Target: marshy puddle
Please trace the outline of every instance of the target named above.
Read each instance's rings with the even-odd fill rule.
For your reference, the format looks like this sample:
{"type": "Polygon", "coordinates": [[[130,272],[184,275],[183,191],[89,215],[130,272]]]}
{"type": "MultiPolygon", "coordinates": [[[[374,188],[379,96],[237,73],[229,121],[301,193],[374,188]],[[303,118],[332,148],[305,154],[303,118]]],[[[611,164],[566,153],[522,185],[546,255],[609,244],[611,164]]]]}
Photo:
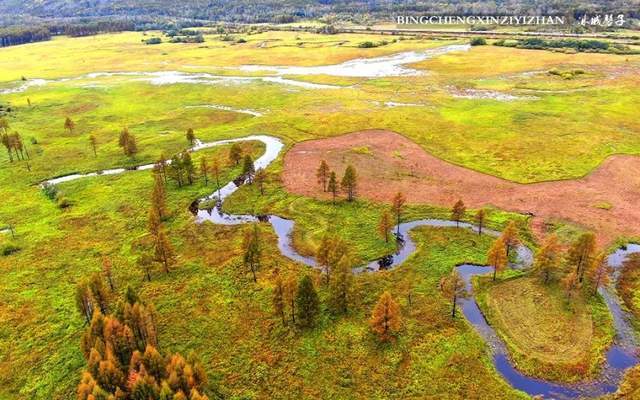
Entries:
{"type": "MultiPolygon", "coordinates": [[[[31,79],[15,82],[9,87],[0,89],[0,94],[11,94],[24,92],[33,87],[41,87],[53,83],[72,81],[81,81],[94,80],[107,77],[120,77],[129,78],[133,81],[143,81],[155,85],[186,84],[225,85],[236,85],[259,81],[263,82],[308,89],[338,89],[351,87],[345,86],[315,83],[292,79],[284,78],[283,75],[325,75],[343,77],[363,77],[367,78],[422,75],[424,71],[408,67],[407,64],[415,63],[455,51],[468,51],[471,46],[466,45],[451,45],[420,51],[412,51],[399,53],[387,56],[349,60],[340,64],[309,67],[288,66],[245,65],[235,68],[231,68],[246,72],[268,71],[276,76],[238,76],[218,75],[200,72],[193,73],[178,71],[134,72],[97,72],[89,73],[73,78],[49,79],[31,79]]],[[[97,82],[85,82],[83,86],[88,88],[97,82]]]]}
{"type": "Polygon", "coordinates": [[[377,106],[383,106],[388,108],[405,107],[422,107],[426,106],[424,104],[416,103],[407,103],[390,101],[384,102],[376,101],[372,101],[372,105],[373,104],[377,106]]]}
{"type": "Polygon", "coordinates": [[[260,117],[264,115],[263,113],[255,110],[247,109],[240,109],[222,105],[214,104],[205,104],[201,105],[197,105],[185,106],[184,108],[190,109],[193,108],[207,108],[225,111],[229,111],[239,113],[248,114],[256,117],[260,117]]]}
{"type": "Polygon", "coordinates": [[[450,45],[422,51],[409,51],[381,57],[353,59],[339,64],[331,65],[303,67],[299,66],[244,65],[238,68],[242,71],[250,72],[265,71],[281,75],[325,75],[341,77],[358,77],[369,78],[403,76],[414,76],[421,75],[423,71],[407,67],[405,65],[419,62],[451,52],[458,51],[466,51],[470,49],[470,45],[450,45]]]}
{"type": "Polygon", "coordinates": [[[206,85],[240,85],[258,82],[308,89],[341,89],[349,86],[343,86],[315,83],[270,76],[260,77],[215,75],[204,73],[190,73],[175,71],[163,71],[161,72],[95,72],[72,78],[50,79],[30,79],[11,83],[9,87],[0,88],[0,95],[12,94],[25,92],[31,88],[42,87],[52,84],[64,82],[80,82],[76,86],[87,88],[98,87],[103,88],[108,86],[101,78],[116,77],[123,77],[125,81],[138,82],[146,82],[153,85],[193,84],[206,85]]]}
{"type": "Polygon", "coordinates": [[[536,96],[529,96],[515,95],[497,91],[482,89],[461,89],[449,87],[449,91],[454,98],[488,100],[493,100],[506,102],[517,101],[528,101],[539,100],[540,98],[536,96]]]}

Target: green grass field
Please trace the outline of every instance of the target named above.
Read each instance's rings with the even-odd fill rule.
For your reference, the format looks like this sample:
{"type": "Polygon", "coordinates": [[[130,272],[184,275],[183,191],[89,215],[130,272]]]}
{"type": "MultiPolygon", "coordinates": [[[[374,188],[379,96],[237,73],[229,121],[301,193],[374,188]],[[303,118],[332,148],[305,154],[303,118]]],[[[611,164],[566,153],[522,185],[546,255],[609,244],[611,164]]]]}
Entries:
{"type": "MultiPolygon", "coordinates": [[[[345,86],[339,89],[309,89],[259,81],[241,83],[153,85],[137,77],[115,76],[66,80],[1,95],[0,102],[10,104],[9,131],[19,131],[32,159],[11,163],[0,147],[0,226],[14,225],[17,238],[0,232],[0,247],[11,244],[21,249],[0,259],[0,399],[72,399],[85,364],[79,345],[84,322],[74,305],[75,285],[82,276],[99,270],[102,254],[112,257],[118,296],[130,284],[158,308],[159,344],[164,352],[199,353],[210,377],[231,398],[443,398],[526,398],[509,387],[493,369],[486,345],[463,318],[449,319],[449,302],[440,296],[436,283],[459,262],[484,263],[490,239],[451,229],[418,229],[414,233],[420,251],[403,266],[391,272],[358,276],[356,305],[346,317],[335,318],[325,311],[317,328],[301,333],[282,327],[271,308],[272,268],[300,276],[313,272],[278,255],[269,225],[260,226],[268,248],[257,286],[241,266],[241,238],[246,226],[230,227],[194,223],[187,209],[192,200],[214,191],[201,182],[179,189],[171,184],[168,191],[170,237],[180,258],[169,276],[155,270],[149,284],[135,262],[146,226],[152,180],[150,172],[131,172],[121,176],[99,177],[58,185],[73,206],[62,211],[37,186],[43,179],[65,174],[153,162],[163,152],[169,156],[188,147],[184,132],[190,127],[204,141],[264,133],[280,137],[288,147],[299,141],[370,128],[388,128],[404,134],[433,154],[451,162],[516,181],[527,182],[574,177],[588,173],[611,153],[639,154],[637,107],[639,58],[608,55],[571,55],[485,46],[415,64],[424,74],[412,77],[355,78],[326,76],[300,76],[303,81],[345,86]],[[378,346],[367,326],[370,311],[382,290],[389,289],[401,304],[404,323],[398,343],[378,346]],[[452,88],[494,90],[520,95],[536,95],[539,100],[506,102],[452,97],[452,88]],[[118,146],[118,134],[125,126],[136,136],[140,151],[133,160],[123,155],[118,146]],[[546,72],[555,68],[588,70],[586,75],[568,81],[546,72]],[[260,111],[263,117],[208,108],[189,108],[207,104],[260,111]],[[384,107],[386,101],[421,104],[413,107],[384,107]],[[66,116],[77,122],[73,133],[63,130],[66,116]],[[88,136],[98,139],[97,157],[93,156],[88,136]]],[[[178,71],[247,76],[233,68],[243,64],[316,65],[437,47],[453,42],[410,39],[371,49],[357,48],[357,44],[380,36],[268,32],[244,37],[248,43],[234,44],[207,34],[205,43],[145,45],[143,33],[125,33],[73,39],[57,37],[52,41],[0,49],[0,90],[14,87],[24,78],[72,78],[99,71],[178,71]]],[[[388,253],[389,247],[376,233],[377,218],[385,205],[362,201],[337,205],[286,194],[280,185],[281,157],[270,168],[264,197],[253,187],[244,187],[225,203],[227,210],[275,213],[295,219],[294,245],[303,253],[312,253],[326,228],[333,225],[363,261],[388,253]]],[[[449,211],[429,204],[412,206],[407,213],[409,217],[446,217],[449,211]]],[[[492,209],[489,225],[501,229],[509,219],[523,217],[492,209]]],[[[227,146],[195,154],[194,158],[226,156],[227,146]]],[[[224,182],[239,174],[239,169],[224,166],[224,182]]],[[[245,150],[257,157],[263,147],[251,143],[245,150]]],[[[320,286],[321,299],[327,299],[327,287],[320,286]]]]}

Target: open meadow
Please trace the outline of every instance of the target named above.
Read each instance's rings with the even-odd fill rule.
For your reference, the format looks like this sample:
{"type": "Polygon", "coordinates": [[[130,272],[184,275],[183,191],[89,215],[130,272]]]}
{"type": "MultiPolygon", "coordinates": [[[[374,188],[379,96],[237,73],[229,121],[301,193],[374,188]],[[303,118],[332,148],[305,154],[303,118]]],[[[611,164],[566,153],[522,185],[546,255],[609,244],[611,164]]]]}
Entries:
{"type": "MultiPolygon", "coordinates": [[[[465,39],[270,31],[224,35],[206,31],[203,43],[144,43],[160,31],[107,34],[81,38],[57,37],[50,41],[0,49],[0,133],[20,133],[22,151],[0,148],[0,400],[74,398],[89,359],[80,348],[87,325],[77,284],[95,273],[104,273],[104,258],[110,259],[108,307],[115,315],[131,292],[155,308],[156,344],[163,354],[197,354],[209,379],[202,389],[212,399],[332,398],[339,399],[527,399],[533,394],[513,384],[496,365],[491,345],[461,311],[452,319],[447,279],[459,264],[489,265],[496,238],[451,225],[416,227],[407,234],[415,249],[402,263],[388,270],[350,275],[349,308],[335,313],[335,288],[325,273],[283,255],[283,239],[302,257],[315,257],[331,235],[347,247],[349,267],[356,267],[396,252],[396,240],[385,238],[397,221],[379,228],[396,192],[405,193],[401,222],[427,219],[452,220],[451,208],[459,198],[467,204],[455,221],[477,224],[477,210],[485,210],[483,226],[497,233],[512,225],[519,247],[540,255],[552,233],[559,237],[556,252],[567,250],[588,231],[595,233],[588,264],[573,272],[573,263],[556,260],[555,279],[539,279],[540,259],[505,253],[504,265],[524,260],[524,269],[502,268],[494,282],[488,277],[475,278],[460,299],[470,301],[477,290],[479,306],[519,372],[562,385],[596,378],[610,366],[604,360],[621,325],[610,315],[605,280],[593,284],[597,255],[640,238],[640,118],[640,56],[517,49],[490,45],[470,46],[465,39]],[[150,207],[161,173],[139,168],[183,152],[193,159],[193,182],[165,179],[166,204],[161,224],[175,255],[169,272],[163,262],[141,262],[150,249],[150,207]],[[313,326],[299,329],[288,313],[274,312],[274,294],[281,279],[297,281],[309,275],[321,303],[313,326]],[[232,215],[261,216],[261,223],[233,225],[196,220],[216,202],[193,203],[240,176],[253,178],[224,199],[221,210],[232,215]],[[380,341],[370,327],[372,310],[385,290],[395,298],[402,321],[392,340],[380,341]],[[354,201],[347,201],[346,189],[337,190],[336,201],[317,179],[317,168],[324,159],[340,180],[349,164],[355,167],[359,179],[354,201]],[[269,146],[257,139],[199,149],[198,144],[266,134],[284,145],[262,172],[249,171],[244,156],[257,161],[269,146]],[[296,223],[289,234],[276,233],[265,217],[273,214],[296,223]],[[247,257],[247,242],[252,234],[261,237],[258,268],[247,257]],[[41,187],[50,178],[97,172],[94,176],[41,187]],[[107,170],[122,167],[130,170],[110,175],[107,170]],[[123,129],[134,139],[123,142],[123,129]]],[[[640,282],[627,266],[625,298],[637,300],[640,282]]],[[[598,397],[616,391],[622,372],[617,371],[615,384],[575,394],[598,397]]],[[[636,384],[630,377],[624,391],[636,384]]]]}

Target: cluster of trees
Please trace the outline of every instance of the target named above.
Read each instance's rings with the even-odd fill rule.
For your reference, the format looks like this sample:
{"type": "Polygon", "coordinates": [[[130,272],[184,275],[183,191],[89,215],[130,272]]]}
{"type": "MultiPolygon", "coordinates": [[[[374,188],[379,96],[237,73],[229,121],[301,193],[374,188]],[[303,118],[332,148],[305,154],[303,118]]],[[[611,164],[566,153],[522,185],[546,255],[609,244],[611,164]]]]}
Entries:
{"type": "MultiPolygon", "coordinates": [[[[74,37],[94,35],[101,33],[127,31],[135,30],[138,24],[131,20],[119,18],[109,18],[107,19],[94,19],[70,21],[43,20],[35,22],[33,21],[25,22],[21,24],[0,29],[0,47],[50,40],[53,35],[68,35],[74,37]]],[[[15,24],[16,20],[11,22],[15,24]]]]}
{"type": "Polygon", "coordinates": [[[600,287],[606,286],[610,280],[611,269],[607,261],[606,252],[597,249],[595,234],[588,232],[581,235],[569,246],[568,250],[564,253],[556,235],[551,235],[547,237],[536,255],[533,270],[545,285],[557,282],[564,289],[567,299],[571,301],[580,291],[595,295],[600,287]]]}
{"type": "Polygon", "coordinates": [[[254,162],[250,154],[245,154],[243,157],[243,151],[241,146],[237,143],[233,143],[229,151],[228,159],[230,165],[235,166],[239,165],[242,160],[242,167],[241,180],[251,184],[255,183],[258,187],[262,196],[264,193],[264,185],[267,178],[266,171],[262,168],[255,169],[254,162]]]}
{"type": "MultiPolygon", "coordinates": [[[[545,285],[559,283],[563,289],[569,301],[581,291],[595,295],[600,287],[607,285],[610,281],[611,269],[608,264],[605,251],[598,251],[594,233],[586,232],[581,235],[564,251],[556,235],[552,234],[545,239],[535,257],[532,271],[541,281],[545,285]]],[[[493,243],[487,254],[487,264],[494,267],[493,280],[496,281],[496,275],[508,267],[510,254],[520,242],[516,223],[511,221],[502,233],[493,243]]]]}
{"type": "MultiPolygon", "coordinates": [[[[355,292],[353,270],[358,261],[352,256],[349,246],[335,234],[327,232],[324,236],[316,253],[316,260],[324,275],[324,283],[328,289],[327,308],[333,315],[344,315],[348,313],[355,301],[355,292]]],[[[292,274],[284,280],[276,270],[275,275],[272,301],[275,314],[281,319],[283,325],[291,324],[302,329],[313,327],[320,313],[320,300],[313,281],[310,276],[306,274],[299,282],[292,274]]],[[[399,306],[388,292],[384,292],[373,309],[370,321],[371,328],[381,341],[391,341],[401,328],[401,318],[399,306]]],[[[245,263],[252,270],[255,281],[255,269],[249,263],[249,259],[259,265],[260,252],[255,250],[254,246],[259,248],[258,230],[256,226],[247,235],[245,242],[245,263]]]]}
{"type": "Polygon", "coordinates": [[[624,45],[609,42],[600,40],[590,40],[568,39],[550,40],[539,38],[527,38],[514,41],[509,41],[501,40],[494,43],[495,46],[513,47],[529,49],[571,49],[582,52],[610,52],[620,54],[637,54],[638,52],[624,45]]]}
{"type": "Polygon", "coordinates": [[[498,273],[504,271],[508,265],[510,253],[520,242],[520,240],[517,227],[514,221],[510,221],[499,237],[494,242],[488,252],[487,259],[487,264],[494,267],[493,278],[495,282],[498,273]]]}
{"type": "Polygon", "coordinates": [[[135,136],[129,132],[126,126],[121,132],[119,138],[119,145],[122,149],[124,154],[131,158],[135,158],[135,156],[138,152],[137,142],[135,136]]]}
{"type": "Polygon", "coordinates": [[[15,27],[0,29],[0,47],[4,47],[34,42],[50,40],[51,36],[51,32],[46,27],[40,26],[34,27],[15,27]]]}
{"type": "Polygon", "coordinates": [[[208,382],[206,374],[200,361],[193,354],[186,359],[178,353],[165,357],[157,350],[158,344],[156,321],[157,317],[153,305],[144,303],[131,288],[127,288],[124,302],[120,301],[110,310],[113,291],[108,289],[100,275],[95,273],[89,280],[83,281],[78,285],[76,297],[79,310],[90,323],[81,338],[81,348],[88,365],[77,388],[77,399],[82,400],[116,400],[123,399],[166,400],[205,400],[209,398],[204,394],[208,382]]]}
{"type": "Polygon", "coordinates": [[[29,154],[25,144],[22,139],[21,135],[17,132],[9,133],[9,122],[4,118],[0,118],[0,130],[3,130],[0,134],[0,141],[7,151],[10,162],[14,162],[14,152],[16,160],[25,160],[29,158],[29,154]]]}
{"type": "Polygon", "coordinates": [[[184,29],[179,30],[170,30],[164,33],[171,38],[170,41],[172,43],[202,43],[205,41],[204,37],[201,32],[194,30],[184,29]]]}
{"type": "MultiPolygon", "coordinates": [[[[277,272],[275,277],[272,301],[275,313],[281,320],[284,327],[290,323],[302,329],[310,328],[314,326],[320,313],[320,300],[312,279],[309,275],[305,275],[301,280],[297,281],[295,277],[291,276],[283,280],[277,272]]],[[[378,338],[382,342],[392,341],[401,329],[402,321],[400,307],[387,290],[380,297],[373,309],[369,322],[372,331],[378,338]]],[[[334,278],[328,283],[329,287],[328,310],[335,315],[345,315],[353,303],[354,281],[351,264],[342,261],[335,272],[334,278]]]]}
{"type": "Polygon", "coordinates": [[[57,33],[62,32],[62,34],[74,37],[87,36],[95,35],[101,33],[131,31],[135,29],[135,25],[134,22],[120,19],[111,19],[107,20],[88,21],[83,23],[68,24],[58,28],[57,33]]]}
{"type": "MultiPolygon", "coordinates": [[[[216,185],[216,190],[220,191],[220,181],[221,167],[219,158],[215,155],[210,162],[203,155],[200,159],[198,168],[192,158],[190,149],[174,155],[169,161],[163,153],[154,165],[154,172],[161,177],[165,183],[170,179],[180,187],[194,184],[199,177],[204,181],[205,186],[209,184],[210,177],[216,185]]],[[[268,176],[263,168],[255,169],[253,160],[250,154],[244,154],[242,149],[236,142],[230,147],[228,157],[229,165],[234,166],[238,166],[242,161],[242,171],[239,179],[250,184],[256,183],[262,195],[265,191],[265,183],[268,176]]],[[[196,144],[196,139],[193,129],[188,129],[186,133],[186,138],[192,147],[196,144]]]]}
{"type": "Polygon", "coordinates": [[[357,185],[357,174],[355,169],[352,165],[348,165],[340,182],[339,188],[336,173],[330,170],[329,166],[325,160],[322,160],[321,163],[316,172],[317,181],[322,187],[324,192],[328,192],[332,194],[334,204],[340,188],[347,195],[347,201],[351,201],[355,200],[357,185]]]}

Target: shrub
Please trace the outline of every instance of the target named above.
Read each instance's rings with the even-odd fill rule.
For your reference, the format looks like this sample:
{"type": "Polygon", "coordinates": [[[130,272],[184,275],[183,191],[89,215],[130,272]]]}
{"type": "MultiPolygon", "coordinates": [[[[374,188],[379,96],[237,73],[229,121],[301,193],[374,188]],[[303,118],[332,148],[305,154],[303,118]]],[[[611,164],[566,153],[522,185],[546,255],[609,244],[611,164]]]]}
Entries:
{"type": "Polygon", "coordinates": [[[156,37],[154,37],[144,40],[144,43],[148,45],[153,45],[162,43],[162,41],[160,38],[156,37]]]}
{"type": "Polygon", "coordinates": [[[21,248],[14,244],[8,243],[10,244],[5,244],[0,252],[3,256],[7,256],[17,252],[21,250],[21,248]]]}
{"type": "Polygon", "coordinates": [[[56,186],[55,185],[47,184],[43,184],[42,189],[43,192],[45,196],[51,200],[55,200],[58,194],[58,190],[56,186]]]}
{"type": "Polygon", "coordinates": [[[69,199],[63,196],[60,196],[57,200],[57,206],[61,209],[65,209],[71,207],[72,203],[69,199]]]}
{"type": "Polygon", "coordinates": [[[476,37],[478,38],[473,38],[470,43],[471,46],[479,46],[486,45],[487,43],[485,39],[480,37],[476,37]]]}
{"type": "Polygon", "coordinates": [[[377,47],[375,43],[370,41],[366,41],[358,44],[358,47],[361,48],[372,48],[377,47]]]}

